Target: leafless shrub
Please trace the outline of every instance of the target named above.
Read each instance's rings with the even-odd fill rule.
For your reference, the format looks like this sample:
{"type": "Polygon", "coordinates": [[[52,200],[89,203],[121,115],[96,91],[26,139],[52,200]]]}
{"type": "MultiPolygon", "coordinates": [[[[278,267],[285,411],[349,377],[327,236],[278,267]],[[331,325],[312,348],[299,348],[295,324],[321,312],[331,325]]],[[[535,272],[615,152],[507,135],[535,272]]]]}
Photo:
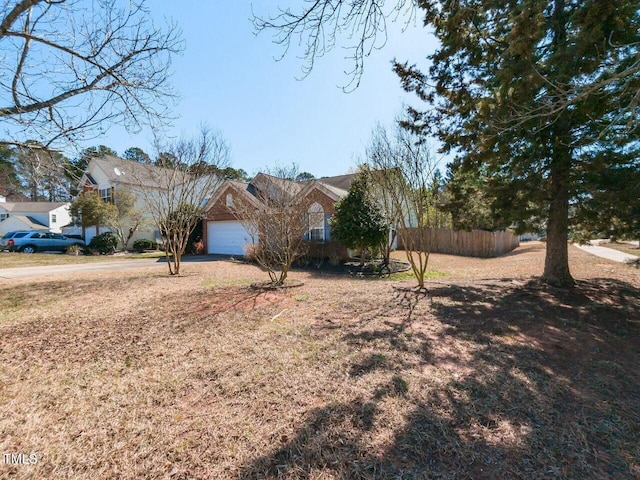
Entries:
{"type": "Polygon", "coordinates": [[[298,175],[297,167],[293,165],[288,167],[278,167],[261,176],[260,181],[255,183],[255,196],[246,195],[235,198],[231,210],[236,218],[241,222],[249,234],[253,244],[252,253],[257,263],[267,270],[272,285],[282,285],[285,281],[292,263],[303,253],[306,247],[303,237],[307,229],[305,218],[306,210],[297,195],[301,186],[292,180],[298,175]]]}
{"type": "Polygon", "coordinates": [[[374,190],[389,222],[397,226],[398,232],[406,251],[407,258],[416,277],[420,288],[424,288],[424,280],[428,265],[431,243],[432,228],[437,218],[437,208],[435,200],[431,194],[431,188],[437,164],[427,145],[418,136],[407,130],[397,126],[391,137],[383,127],[379,126],[373,132],[371,141],[367,149],[367,164],[363,168],[368,170],[374,190]]]}

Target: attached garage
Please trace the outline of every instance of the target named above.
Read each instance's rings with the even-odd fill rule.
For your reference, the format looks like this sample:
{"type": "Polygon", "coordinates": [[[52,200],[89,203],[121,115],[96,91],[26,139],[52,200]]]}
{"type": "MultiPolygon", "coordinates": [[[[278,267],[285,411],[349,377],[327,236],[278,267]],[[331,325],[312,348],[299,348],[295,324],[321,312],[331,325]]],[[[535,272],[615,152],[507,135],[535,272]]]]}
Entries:
{"type": "Polygon", "coordinates": [[[212,254],[245,255],[245,245],[253,243],[249,233],[239,221],[209,221],[207,224],[207,253],[212,254]]]}

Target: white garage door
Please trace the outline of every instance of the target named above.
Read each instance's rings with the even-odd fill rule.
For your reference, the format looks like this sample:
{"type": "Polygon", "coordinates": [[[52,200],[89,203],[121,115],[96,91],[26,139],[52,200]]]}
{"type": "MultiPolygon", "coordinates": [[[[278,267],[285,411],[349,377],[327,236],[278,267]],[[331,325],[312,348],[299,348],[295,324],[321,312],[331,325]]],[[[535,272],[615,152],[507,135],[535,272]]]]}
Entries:
{"type": "Polygon", "coordinates": [[[241,223],[237,221],[221,221],[217,222],[207,222],[207,231],[208,253],[213,254],[245,255],[244,245],[253,243],[251,237],[247,231],[241,223]]]}

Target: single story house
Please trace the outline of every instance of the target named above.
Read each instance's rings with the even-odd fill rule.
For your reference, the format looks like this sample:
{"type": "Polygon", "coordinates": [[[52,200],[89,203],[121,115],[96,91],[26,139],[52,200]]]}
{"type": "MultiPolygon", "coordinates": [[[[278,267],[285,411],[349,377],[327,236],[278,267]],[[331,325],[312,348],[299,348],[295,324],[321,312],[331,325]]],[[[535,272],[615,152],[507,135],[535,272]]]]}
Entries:
{"type": "Polygon", "coordinates": [[[260,172],[254,179],[247,183],[229,180],[224,181],[209,202],[203,228],[203,242],[208,254],[244,255],[246,246],[251,244],[251,236],[242,223],[236,217],[232,209],[234,200],[240,197],[258,206],[260,196],[259,192],[268,192],[272,189],[279,188],[279,183],[287,182],[287,190],[296,197],[306,215],[307,224],[304,239],[319,243],[331,241],[331,229],[329,220],[335,212],[335,203],[347,194],[355,174],[350,174],[301,182],[283,180],[260,172]]]}
{"type": "Polygon", "coordinates": [[[9,231],[18,230],[48,230],[57,233],[61,233],[63,227],[72,222],[70,211],[70,203],[66,202],[12,202],[0,201],[0,234],[3,235],[9,231]]]}

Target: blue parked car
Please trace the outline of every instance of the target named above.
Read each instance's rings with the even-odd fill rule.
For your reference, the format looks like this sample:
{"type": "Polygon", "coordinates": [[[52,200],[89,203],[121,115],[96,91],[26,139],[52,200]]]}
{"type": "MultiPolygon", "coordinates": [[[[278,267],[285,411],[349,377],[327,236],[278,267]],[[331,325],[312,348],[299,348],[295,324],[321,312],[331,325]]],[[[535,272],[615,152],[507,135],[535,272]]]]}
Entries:
{"type": "Polygon", "coordinates": [[[69,238],[57,233],[34,231],[15,231],[13,232],[8,232],[2,239],[0,246],[2,249],[6,249],[10,251],[28,253],[34,253],[38,251],[59,251],[64,252],[73,246],[84,247],[84,241],[74,238],[69,238]]]}

